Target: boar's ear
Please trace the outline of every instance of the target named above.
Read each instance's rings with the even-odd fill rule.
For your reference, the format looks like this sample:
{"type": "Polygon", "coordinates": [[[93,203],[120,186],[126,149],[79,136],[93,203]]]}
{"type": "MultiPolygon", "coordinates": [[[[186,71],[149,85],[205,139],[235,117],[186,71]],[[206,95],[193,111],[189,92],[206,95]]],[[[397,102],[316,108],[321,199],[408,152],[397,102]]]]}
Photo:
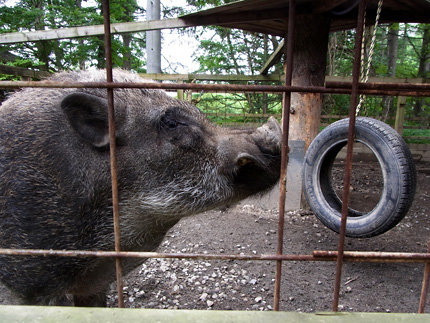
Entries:
{"type": "Polygon", "coordinates": [[[96,96],[84,93],[74,93],[66,96],[61,102],[61,106],[72,128],[79,134],[82,139],[96,147],[101,148],[109,145],[108,111],[107,113],[107,100],[96,96]]]}

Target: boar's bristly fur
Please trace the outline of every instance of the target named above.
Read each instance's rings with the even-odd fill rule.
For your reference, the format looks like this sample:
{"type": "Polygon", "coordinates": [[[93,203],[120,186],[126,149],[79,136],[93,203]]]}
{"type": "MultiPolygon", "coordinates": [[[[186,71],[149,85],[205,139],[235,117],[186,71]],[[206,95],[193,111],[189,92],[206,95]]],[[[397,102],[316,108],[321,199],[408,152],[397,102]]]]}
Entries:
{"type": "MultiPolygon", "coordinates": [[[[196,107],[184,101],[176,100],[161,90],[121,88],[114,91],[121,235],[121,249],[128,251],[152,251],[157,248],[167,231],[183,217],[233,203],[254,194],[268,190],[279,180],[281,129],[273,117],[264,125],[254,131],[227,130],[210,123],[196,107]]],[[[111,190],[110,161],[106,89],[57,89],[27,88],[12,95],[0,108],[0,247],[26,249],[114,250],[111,190]]],[[[26,304],[70,304],[71,295],[76,306],[106,306],[105,292],[115,277],[115,268],[113,259],[92,258],[9,256],[1,255],[0,260],[0,279],[26,304]]],[[[105,82],[105,71],[93,71],[65,72],[54,75],[50,81],[66,81],[105,82]]],[[[135,74],[114,69],[114,82],[146,82],[135,74]]],[[[128,272],[142,262],[143,259],[123,260],[124,271],[128,272]]]]}

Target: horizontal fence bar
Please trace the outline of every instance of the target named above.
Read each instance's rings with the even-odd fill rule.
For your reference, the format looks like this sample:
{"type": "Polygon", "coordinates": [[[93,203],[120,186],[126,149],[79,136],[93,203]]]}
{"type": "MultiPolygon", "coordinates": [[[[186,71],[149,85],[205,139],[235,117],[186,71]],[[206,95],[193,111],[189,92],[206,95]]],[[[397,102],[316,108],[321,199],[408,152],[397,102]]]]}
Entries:
{"type": "MultiPolygon", "coordinates": [[[[430,84],[422,83],[391,83],[389,84],[373,82],[366,83],[359,83],[359,88],[364,89],[385,89],[389,88],[390,89],[409,90],[413,90],[417,89],[417,84],[423,90],[430,91],[430,84]]],[[[335,88],[350,88],[352,83],[346,82],[333,82],[329,81],[325,83],[326,87],[335,88]]]]}
{"type": "MultiPolygon", "coordinates": [[[[272,116],[276,118],[281,118],[282,116],[281,114],[257,113],[235,113],[213,112],[203,112],[207,116],[217,116],[221,117],[225,116],[230,117],[236,117],[259,118],[268,118],[272,116]]],[[[320,118],[323,119],[343,119],[348,118],[348,115],[321,115],[320,118]]],[[[429,121],[430,123],[430,118],[426,117],[405,117],[405,122],[412,121],[429,121]]],[[[404,128],[411,129],[428,129],[421,126],[404,126],[404,128]]],[[[392,121],[395,121],[395,116],[389,116],[385,119],[392,121]]],[[[373,116],[371,117],[378,120],[382,120],[381,116],[373,116]]]]}
{"type": "MultiPolygon", "coordinates": [[[[351,251],[344,251],[343,256],[345,261],[354,262],[385,262],[408,263],[430,263],[430,253],[413,253],[391,252],[373,252],[351,251]]],[[[338,253],[337,251],[313,251],[312,255],[316,258],[321,258],[336,260],[338,253]]]]}
{"type": "MultiPolygon", "coordinates": [[[[314,86],[295,86],[273,85],[250,85],[228,84],[208,84],[186,83],[182,84],[174,83],[120,83],[98,82],[63,82],[41,81],[0,81],[0,88],[20,88],[27,87],[50,88],[136,88],[159,89],[190,90],[203,90],[207,92],[248,92],[253,93],[257,92],[272,93],[292,92],[311,93],[351,94],[351,88],[334,88],[314,86]]],[[[388,89],[394,84],[390,83],[381,88],[375,89],[360,88],[358,93],[369,95],[413,96],[430,96],[430,89],[424,84],[412,84],[406,89],[396,89],[394,90],[388,89]]],[[[400,83],[396,85],[405,85],[400,83]]]]}
{"type": "MultiPolygon", "coordinates": [[[[313,251],[311,255],[295,254],[284,254],[280,255],[272,254],[250,255],[240,254],[210,254],[188,253],[161,253],[157,252],[103,251],[75,250],[51,250],[29,249],[12,249],[0,248],[0,255],[17,256],[45,256],[77,257],[130,258],[181,258],[207,260],[219,260],[280,261],[336,261],[337,251],[313,251]]],[[[418,263],[430,263],[430,253],[412,253],[390,252],[374,252],[344,251],[345,261],[354,262],[375,262],[418,263]]]]}

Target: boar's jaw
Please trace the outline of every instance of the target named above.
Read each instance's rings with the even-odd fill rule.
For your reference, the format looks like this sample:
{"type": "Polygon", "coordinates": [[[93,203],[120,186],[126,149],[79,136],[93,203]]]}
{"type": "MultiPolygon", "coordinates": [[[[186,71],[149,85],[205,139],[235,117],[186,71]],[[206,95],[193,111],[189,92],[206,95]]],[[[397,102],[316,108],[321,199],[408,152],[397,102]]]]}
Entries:
{"type": "Polygon", "coordinates": [[[236,160],[236,170],[234,174],[234,185],[236,189],[246,196],[252,195],[258,193],[263,193],[270,189],[278,182],[280,173],[280,155],[272,155],[262,154],[258,156],[252,155],[245,153],[240,153],[236,160]]]}

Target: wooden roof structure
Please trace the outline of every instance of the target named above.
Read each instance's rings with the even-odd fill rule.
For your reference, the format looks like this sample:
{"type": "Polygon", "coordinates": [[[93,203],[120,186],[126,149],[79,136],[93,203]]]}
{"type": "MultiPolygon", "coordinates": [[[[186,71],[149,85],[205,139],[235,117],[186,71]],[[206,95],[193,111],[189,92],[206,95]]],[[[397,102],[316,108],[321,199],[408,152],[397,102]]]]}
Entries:
{"type": "MultiPolygon", "coordinates": [[[[243,0],[206,10],[200,11],[175,18],[158,20],[117,23],[111,24],[111,33],[116,34],[164,29],[214,25],[276,35],[284,37],[287,31],[286,21],[288,16],[289,0],[243,0]]],[[[318,14],[327,15],[331,20],[330,31],[336,31],[355,28],[357,17],[359,0],[296,0],[297,14],[318,14]]],[[[384,0],[381,14],[380,23],[402,22],[417,23],[430,23],[430,0],[384,0]]],[[[85,26],[62,28],[50,30],[39,30],[24,32],[16,32],[0,34],[0,44],[34,41],[95,36],[104,34],[104,25],[85,26]]],[[[373,24],[375,19],[378,0],[367,0],[366,24],[373,24]]]]}
{"type": "MultiPolygon", "coordinates": [[[[288,16],[289,1],[283,0],[244,0],[186,15],[179,17],[192,25],[215,25],[280,36],[285,36],[287,27],[285,22],[288,16]]],[[[328,15],[331,19],[330,32],[355,28],[357,17],[359,0],[296,0],[297,13],[328,15]]],[[[379,23],[407,22],[412,23],[430,23],[430,0],[384,0],[379,23]]],[[[366,24],[373,24],[375,19],[378,4],[378,0],[367,0],[366,24]]]]}

